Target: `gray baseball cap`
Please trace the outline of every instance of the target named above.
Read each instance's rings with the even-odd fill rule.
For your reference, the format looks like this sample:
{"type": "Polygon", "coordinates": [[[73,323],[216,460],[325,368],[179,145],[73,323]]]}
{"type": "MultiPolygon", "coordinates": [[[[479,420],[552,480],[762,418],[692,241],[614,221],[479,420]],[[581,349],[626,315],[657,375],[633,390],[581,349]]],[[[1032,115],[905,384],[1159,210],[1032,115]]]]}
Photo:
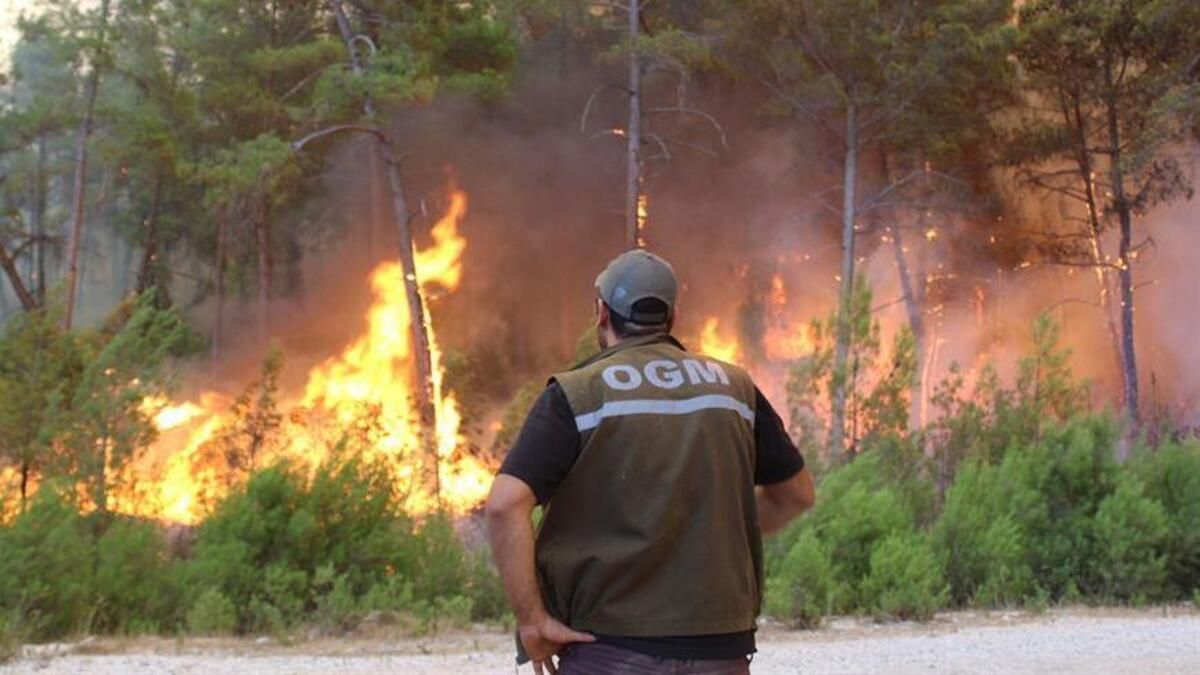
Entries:
{"type": "Polygon", "coordinates": [[[666,323],[673,313],[678,291],[678,284],[673,268],[666,260],[645,250],[635,249],[624,253],[612,260],[597,278],[595,283],[599,296],[609,308],[624,318],[636,324],[654,326],[666,323]],[[635,304],[644,299],[656,299],[665,304],[666,310],[647,311],[643,308],[635,309],[635,304]]]}

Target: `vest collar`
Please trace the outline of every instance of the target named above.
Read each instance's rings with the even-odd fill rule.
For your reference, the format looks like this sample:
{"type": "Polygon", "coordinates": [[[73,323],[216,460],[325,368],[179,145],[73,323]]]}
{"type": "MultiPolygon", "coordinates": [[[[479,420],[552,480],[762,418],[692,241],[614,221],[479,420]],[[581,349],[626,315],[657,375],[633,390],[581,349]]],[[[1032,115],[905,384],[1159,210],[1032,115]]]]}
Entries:
{"type": "Polygon", "coordinates": [[[657,333],[649,335],[630,337],[572,366],[569,370],[577,370],[607,358],[623,350],[654,344],[666,343],[671,344],[680,349],[686,351],[684,345],[674,337],[665,333],[657,333]]]}

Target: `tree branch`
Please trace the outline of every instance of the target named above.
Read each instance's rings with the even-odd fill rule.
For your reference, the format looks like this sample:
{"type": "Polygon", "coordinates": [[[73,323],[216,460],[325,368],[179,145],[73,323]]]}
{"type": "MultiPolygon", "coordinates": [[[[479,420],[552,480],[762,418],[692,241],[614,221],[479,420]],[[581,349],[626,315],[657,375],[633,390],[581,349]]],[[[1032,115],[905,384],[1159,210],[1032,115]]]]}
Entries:
{"type": "Polygon", "coordinates": [[[343,124],[329,127],[311,133],[292,143],[291,146],[293,152],[298,152],[304,148],[309,142],[342,132],[357,132],[370,134],[382,141],[389,142],[388,138],[380,129],[370,126],[354,124],[343,124]]]}
{"type": "Polygon", "coordinates": [[[581,114],[580,123],[580,133],[586,132],[587,124],[591,111],[592,106],[599,95],[607,89],[616,89],[626,93],[627,96],[631,96],[632,92],[628,88],[618,85],[609,83],[601,86],[594,90],[589,97],[581,114]]]}
{"type": "Polygon", "coordinates": [[[643,111],[643,115],[674,113],[697,116],[709,122],[714,128],[720,139],[722,147],[728,148],[727,140],[725,131],[723,127],[713,115],[696,109],[685,107],[661,107],[659,108],[651,108],[643,111]]]}
{"type": "Polygon", "coordinates": [[[0,242],[0,265],[8,278],[21,304],[26,311],[32,311],[37,308],[37,303],[35,299],[28,290],[20,276],[13,260],[9,255],[4,245],[0,242]]]}

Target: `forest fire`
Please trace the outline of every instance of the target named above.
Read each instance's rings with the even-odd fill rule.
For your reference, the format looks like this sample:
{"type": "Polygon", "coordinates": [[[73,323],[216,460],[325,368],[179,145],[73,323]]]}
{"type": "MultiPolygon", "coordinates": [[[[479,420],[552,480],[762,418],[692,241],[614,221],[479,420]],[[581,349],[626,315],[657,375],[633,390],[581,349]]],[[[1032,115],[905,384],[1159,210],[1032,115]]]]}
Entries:
{"type": "Polygon", "coordinates": [[[711,316],[706,319],[699,338],[699,349],[700,353],[728,362],[733,362],[737,360],[740,351],[737,339],[722,335],[719,330],[721,320],[715,316],[711,316]]]}
{"type": "MultiPolygon", "coordinates": [[[[460,431],[461,418],[455,397],[443,388],[441,354],[433,328],[429,326],[433,372],[438,468],[437,497],[421,480],[420,430],[415,406],[412,334],[401,263],[393,261],[380,264],[369,276],[373,297],[364,332],[349,343],[343,351],[312,368],[301,392],[278,392],[278,413],[256,407],[267,390],[265,384],[237,399],[208,392],[191,401],[176,404],[158,398],[146,402],[161,439],[131,471],[136,477],[129,494],[117,497],[118,508],[145,516],[185,523],[198,522],[211,500],[229,490],[241,472],[284,459],[310,471],[331,457],[341,443],[360,448],[366,459],[384,459],[393,469],[410,513],[429,513],[440,506],[452,512],[464,512],[479,504],[489,488],[492,470],[482,459],[459,451],[465,441],[460,431]],[[240,455],[231,450],[235,437],[243,447],[240,455]]],[[[418,278],[428,302],[430,290],[454,292],[462,277],[462,255],[468,243],[457,229],[467,210],[467,195],[454,189],[448,211],[432,229],[433,247],[414,252],[418,278]]]]}

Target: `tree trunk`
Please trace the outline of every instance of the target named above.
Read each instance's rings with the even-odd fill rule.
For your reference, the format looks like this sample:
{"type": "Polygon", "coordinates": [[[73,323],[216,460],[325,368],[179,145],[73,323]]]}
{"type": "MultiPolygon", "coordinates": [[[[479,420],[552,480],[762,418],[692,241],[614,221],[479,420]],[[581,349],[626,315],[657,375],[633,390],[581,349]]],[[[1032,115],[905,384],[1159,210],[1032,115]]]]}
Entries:
{"type": "Polygon", "coordinates": [[[156,270],[158,254],[158,223],[163,191],[163,182],[162,173],[156,177],[154,193],[149,214],[146,219],[146,230],[143,254],[136,281],[136,292],[139,296],[152,286],[158,285],[158,275],[156,270]]]}
{"type": "Polygon", "coordinates": [[[44,134],[39,134],[37,144],[37,157],[35,165],[34,181],[35,181],[32,219],[33,273],[31,277],[33,294],[38,306],[44,306],[46,285],[45,276],[45,231],[46,191],[45,165],[46,161],[46,145],[44,134]]]}
{"type": "Polygon", "coordinates": [[[639,6],[640,0],[629,0],[628,25],[630,44],[629,71],[629,116],[626,134],[627,145],[626,156],[627,173],[625,215],[626,249],[640,248],[644,245],[640,212],[642,179],[640,154],[642,113],[641,90],[642,64],[637,52],[637,40],[640,29],[639,6]]]}
{"type": "Polygon", "coordinates": [[[215,380],[217,370],[223,347],[224,290],[225,274],[225,243],[227,224],[227,216],[223,213],[218,219],[216,225],[216,243],[214,279],[215,301],[215,313],[211,335],[210,371],[215,380]]]}
{"type": "Polygon", "coordinates": [[[417,380],[415,384],[416,402],[425,454],[430,463],[429,470],[435,500],[440,509],[440,460],[437,453],[436,424],[431,351],[423,301],[416,269],[410,225],[410,215],[405,200],[398,163],[393,154],[389,144],[380,139],[378,145],[388,172],[389,184],[392,196],[393,216],[399,236],[402,268],[404,273],[406,294],[411,318],[411,327],[415,350],[417,380]]]}
{"type": "Polygon", "coordinates": [[[31,311],[37,308],[38,305],[33,295],[29,293],[25,284],[21,278],[15,263],[8,253],[6,248],[0,243],[0,267],[8,278],[16,295],[22,306],[27,311],[31,311]]]}
{"type": "Polygon", "coordinates": [[[1112,72],[1113,65],[1109,57],[1105,62],[1106,94],[1105,98],[1108,128],[1108,140],[1111,151],[1110,161],[1113,207],[1119,217],[1120,233],[1118,257],[1120,294],[1121,340],[1123,363],[1123,383],[1125,408],[1135,429],[1140,425],[1139,390],[1135,348],[1133,283],[1131,265],[1132,231],[1132,208],[1125,191],[1122,162],[1121,137],[1118,115],[1117,91],[1112,72]]]}
{"type": "MultiPolygon", "coordinates": [[[[923,425],[924,405],[922,368],[925,358],[923,349],[925,340],[924,319],[922,310],[924,299],[924,291],[918,291],[914,285],[904,244],[902,225],[897,222],[890,227],[890,235],[897,272],[910,329],[913,335],[916,361],[913,381],[910,385],[909,428],[913,430],[918,429],[923,425]]],[[[879,154],[882,184],[887,187],[892,184],[887,150],[881,150],[879,154]]],[[[917,223],[918,232],[923,231],[925,223],[925,208],[920,208],[917,223]]],[[[924,274],[919,272],[920,288],[924,289],[924,274]]],[[[926,189],[928,189],[928,174],[926,174],[926,189]]]]}
{"type": "Polygon", "coordinates": [[[375,151],[368,153],[368,215],[367,230],[365,240],[365,256],[368,266],[373,268],[376,263],[376,238],[378,230],[383,219],[380,201],[382,198],[380,180],[382,174],[380,164],[380,154],[375,151]]]}
{"type": "MultiPolygon", "coordinates": [[[[1102,233],[1102,222],[1096,194],[1092,156],[1087,145],[1087,130],[1079,98],[1075,97],[1073,103],[1073,109],[1068,118],[1073,118],[1070,124],[1076,130],[1077,152],[1077,163],[1082,181],[1085,188],[1085,201],[1088,212],[1089,231],[1088,236],[1089,248],[1097,290],[1100,308],[1104,316],[1116,369],[1123,381],[1127,375],[1116,319],[1112,308],[1110,283],[1105,270],[1106,264],[1101,237],[1102,233]]],[[[1127,392],[1127,382],[1122,388],[1122,402],[1127,392]]]]}
{"type": "MultiPolygon", "coordinates": [[[[414,384],[415,402],[420,422],[421,444],[427,464],[426,470],[436,504],[441,507],[440,484],[440,460],[438,454],[431,351],[424,305],[414,260],[414,250],[410,226],[411,216],[404,191],[398,161],[386,136],[381,133],[375,135],[376,149],[387,173],[388,185],[391,195],[393,220],[399,236],[399,246],[414,348],[416,379],[414,384]]],[[[360,77],[365,74],[365,67],[356,50],[353,33],[341,0],[329,0],[329,5],[335,16],[338,27],[349,56],[353,73],[360,77]]],[[[363,113],[369,120],[374,121],[376,112],[371,98],[368,93],[363,100],[363,113]]]]}
{"type": "Polygon", "coordinates": [[[257,322],[257,329],[258,341],[260,345],[266,345],[269,338],[270,324],[270,301],[272,288],[273,264],[271,249],[270,214],[267,208],[263,207],[260,214],[255,223],[255,231],[258,254],[258,280],[257,299],[258,303],[257,322]]]}
{"type": "Polygon", "coordinates": [[[22,514],[26,512],[28,500],[28,495],[29,481],[32,471],[29,461],[22,461],[20,468],[20,511],[22,514]]]}
{"type": "Polygon", "coordinates": [[[916,358],[916,372],[918,376],[910,387],[910,416],[909,423],[910,429],[918,429],[923,425],[924,403],[922,380],[919,376],[922,372],[922,364],[925,359],[924,349],[925,339],[924,317],[921,309],[923,298],[919,295],[913,283],[904,246],[901,226],[893,226],[891,235],[893,251],[902,293],[910,327],[913,334],[916,358]]]}
{"type": "Polygon", "coordinates": [[[78,272],[81,241],[84,233],[87,162],[88,158],[87,145],[93,131],[95,104],[99,88],[100,72],[100,59],[106,36],[109,5],[109,0],[101,0],[97,48],[93,56],[92,69],[87,83],[85,113],[76,140],[70,243],[68,249],[68,273],[64,319],[64,328],[70,330],[73,320],[79,276],[78,272]]]}
{"type": "Polygon", "coordinates": [[[855,271],[855,234],[857,163],[858,158],[857,123],[857,112],[855,104],[851,102],[846,107],[846,135],[845,140],[842,227],[842,257],[836,337],[835,357],[832,376],[832,399],[829,442],[830,458],[835,461],[845,452],[845,420],[847,393],[847,369],[851,338],[851,310],[855,271]]]}

